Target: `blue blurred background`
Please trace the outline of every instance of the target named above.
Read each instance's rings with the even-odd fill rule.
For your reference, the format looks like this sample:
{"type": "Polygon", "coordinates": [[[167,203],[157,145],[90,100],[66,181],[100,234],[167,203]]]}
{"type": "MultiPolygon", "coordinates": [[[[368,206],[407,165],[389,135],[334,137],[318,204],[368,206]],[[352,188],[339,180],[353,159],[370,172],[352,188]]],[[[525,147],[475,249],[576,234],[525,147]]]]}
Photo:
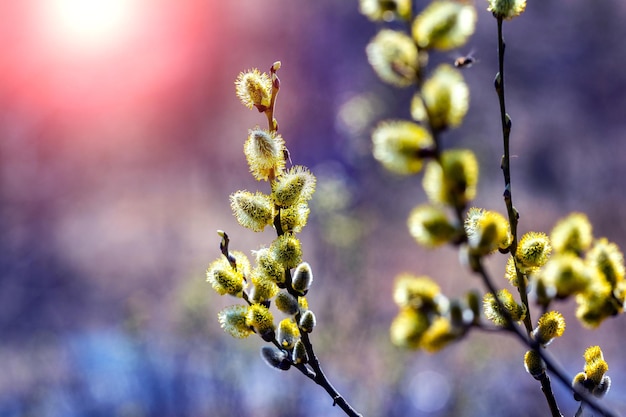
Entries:
{"type": "MultiPolygon", "coordinates": [[[[396,312],[391,296],[392,279],[402,270],[433,276],[451,298],[481,284],[458,264],[454,249],[426,250],[414,244],[404,225],[410,208],[424,201],[419,178],[399,178],[383,171],[370,155],[369,130],[382,117],[408,117],[410,93],[382,85],[367,64],[363,48],[380,27],[359,14],[357,1],[215,0],[27,0],[0,3],[0,253],[0,416],[342,416],[325,392],[295,371],[281,373],[268,368],[259,358],[260,338],[235,340],[222,332],[215,314],[237,300],[218,297],[204,280],[205,267],[219,255],[217,229],[228,231],[233,249],[249,252],[274,239],[270,230],[257,234],[241,229],[231,215],[228,196],[237,189],[264,189],[249,174],[241,148],[249,128],[266,123],[262,115],[244,108],[235,97],[233,83],[239,72],[256,66],[265,71],[276,59],[283,62],[277,117],[294,163],[309,166],[319,179],[310,221],[300,237],[316,278],[308,300],[320,323],[312,337],[329,377],[356,408],[368,416],[419,416],[548,415],[539,385],[522,369],[523,347],[510,337],[472,332],[468,338],[436,355],[398,350],[388,343],[388,326],[396,312]]],[[[626,47],[626,2],[572,0],[564,2],[531,2],[522,17],[506,23],[508,109],[513,121],[512,159],[514,203],[521,214],[520,229],[548,231],[560,217],[574,210],[588,213],[595,232],[626,248],[624,179],[626,175],[626,47]]],[[[492,86],[496,68],[496,26],[483,1],[478,1],[477,32],[460,54],[473,50],[478,63],[464,73],[471,90],[471,106],[463,127],[444,136],[444,145],[476,149],[482,168],[477,206],[503,211],[498,103],[492,86]]],[[[582,369],[584,348],[601,344],[614,384],[604,402],[613,408],[626,411],[625,318],[608,319],[599,330],[585,331],[573,317],[574,304],[559,304],[568,320],[567,332],[549,348],[572,375],[582,369]]],[[[569,392],[553,382],[564,415],[573,415],[577,407],[569,392]]],[[[502,287],[502,259],[492,259],[489,266],[502,287]]],[[[431,63],[453,61],[457,53],[432,55],[431,63]]]]}

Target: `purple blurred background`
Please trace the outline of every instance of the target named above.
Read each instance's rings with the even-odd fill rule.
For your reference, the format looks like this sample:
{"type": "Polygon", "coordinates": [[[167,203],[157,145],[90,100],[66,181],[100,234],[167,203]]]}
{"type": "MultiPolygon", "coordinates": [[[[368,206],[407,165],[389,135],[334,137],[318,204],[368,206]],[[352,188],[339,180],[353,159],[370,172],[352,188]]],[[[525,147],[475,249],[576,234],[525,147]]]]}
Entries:
{"type": "MultiPolygon", "coordinates": [[[[219,255],[217,229],[228,231],[233,249],[248,252],[274,239],[270,230],[258,234],[242,229],[232,217],[227,196],[239,189],[264,190],[248,173],[242,149],[248,128],[266,123],[262,114],[245,109],[235,97],[233,83],[239,72],[256,66],[265,71],[276,59],[283,63],[276,115],[295,164],[309,165],[319,180],[308,227],[300,235],[316,279],[308,300],[320,323],[312,337],[327,373],[354,406],[366,415],[417,416],[548,415],[539,385],[522,369],[523,347],[507,336],[478,333],[436,355],[396,350],[388,343],[388,326],[396,311],[390,294],[394,276],[403,271],[432,275],[450,297],[462,296],[468,288],[480,288],[479,281],[458,265],[454,249],[425,250],[412,242],[405,225],[409,209],[424,201],[419,178],[399,178],[385,172],[370,156],[369,132],[378,119],[408,116],[410,93],[382,85],[366,62],[364,47],[380,26],[359,15],[357,1],[317,1],[109,0],[112,7],[71,15],[78,5],[74,0],[28,0],[0,5],[0,156],[0,416],[341,416],[321,389],[295,371],[280,373],[270,369],[259,359],[260,339],[234,340],[221,331],[215,314],[237,300],[218,297],[204,280],[205,267],[219,255]]],[[[548,231],[559,218],[572,211],[586,211],[596,233],[626,248],[625,176],[626,86],[626,2],[572,0],[564,2],[531,2],[522,17],[506,23],[508,111],[513,121],[512,166],[514,202],[521,214],[520,231],[548,231]]],[[[471,106],[463,127],[444,136],[444,146],[466,146],[477,151],[482,171],[477,206],[503,211],[498,102],[492,86],[496,70],[496,25],[484,2],[479,0],[477,31],[463,52],[473,51],[479,62],[464,73],[471,90],[471,106]]],[[[561,304],[569,329],[549,348],[572,375],[582,369],[584,348],[601,344],[614,384],[604,402],[616,409],[626,411],[626,378],[623,348],[626,327],[623,316],[607,320],[599,330],[585,331],[573,317],[574,304],[561,304]]],[[[564,415],[573,415],[577,406],[566,389],[553,382],[564,415]]],[[[493,259],[489,266],[502,287],[502,259],[493,259]]],[[[431,63],[455,60],[455,53],[432,55],[431,63]]]]}

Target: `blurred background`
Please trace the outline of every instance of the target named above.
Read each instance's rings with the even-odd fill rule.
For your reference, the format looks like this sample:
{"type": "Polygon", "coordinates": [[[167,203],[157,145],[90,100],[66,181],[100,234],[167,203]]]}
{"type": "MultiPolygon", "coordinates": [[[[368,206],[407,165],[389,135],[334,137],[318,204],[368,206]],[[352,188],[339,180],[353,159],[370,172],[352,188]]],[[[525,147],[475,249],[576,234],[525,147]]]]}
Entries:
{"type": "MultiPolygon", "coordinates": [[[[205,281],[204,270],[219,254],[217,228],[229,232],[232,249],[249,252],[274,239],[271,230],[256,234],[240,227],[232,217],[227,197],[237,189],[265,190],[249,175],[242,149],[248,128],[267,123],[262,114],[244,108],[235,97],[233,82],[240,71],[255,67],[267,71],[274,61],[282,60],[281,87],[276,115],[295,164],[308,165],[319,179],[309,224],[301,234],[305,258],[313,267],[315,281],[308,300],[319,321],[312,338],[329,378],[354,406],[367,416],[518,416],[549,414],[538,384],[522,368],[523,347],[509,337],[475,332],[437,355],[401,351],[389,345],[388,327],[397,310],[390,295],[394,276],[403,271],[433,276],[451,298],[481,284],[458,264],[454,249],[425,250],[412,241],[405,226],[410,209],[424,200],[420,178],[400,178],[385,172],[371,157],[369,132],[380,118],[407,117],[410,93],[382,85],[368,65],[363,48],[380,27],[359,14],[357,1],[71,0],[27,0],[0,4],[0,416],[343,416],[325,392],[296,371],[280,372],[268,368],[259,358],[260,338],[235,340],[221,331],[215,314],[237,300],[216,295],[205,281]]],[[[508,109],[513,121],[512,164],[514,202],[521,215],[520,231],[549,231],[557,220],[573,210],[587,212],[595,232],[626,248],[625,180],[626,176],[626,47],[626,2],[571,0],[566,5],[556,2],[530,2],[523,16],[505,24],[508,109]]],[[[478,62],[464,73],[471,90],[471,106],[462,128],[445,135],[444,145],[476,149],[482,168],[477,206],[502,211],[501,149],[498,104],[492,85],[496,70],[496,25],[484,2],[479,0],[477,30],[467,47],[457,53],[432,55],[433,65],[472,51],[478,62]]],[[[568,321],[566,334],[549,348],[571,375],[582,370],[584,348],[600,344],[614,383],[604,403],[626,414],[626,373],[623,343],[626,332],[624,317],[608,319],[599,330],[584,330],[573,317],[575,306],[571,302],[560,305],[568,321]]],[[[564,415],[573,415],[578,405],[555,379],[553,384],[564,415]]],[[[489,266],[502,287],[502,259],[492,259],[489,266]]]]}

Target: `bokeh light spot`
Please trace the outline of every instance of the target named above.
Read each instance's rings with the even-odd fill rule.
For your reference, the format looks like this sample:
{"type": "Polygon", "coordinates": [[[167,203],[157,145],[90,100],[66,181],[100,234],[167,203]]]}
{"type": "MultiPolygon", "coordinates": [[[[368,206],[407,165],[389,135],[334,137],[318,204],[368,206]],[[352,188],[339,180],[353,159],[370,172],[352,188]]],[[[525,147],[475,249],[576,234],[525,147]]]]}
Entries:
{"type": "Polygon", "coordinates": [[[47,0],[40,4],[40,16],[44,29],[52,41],[60,46],[84,50],[93,50],[97,51],[115,46],[119,43],[123,43],[132,32],[132,28],[137,25],[138,15],[138,0],[47,0]]]}

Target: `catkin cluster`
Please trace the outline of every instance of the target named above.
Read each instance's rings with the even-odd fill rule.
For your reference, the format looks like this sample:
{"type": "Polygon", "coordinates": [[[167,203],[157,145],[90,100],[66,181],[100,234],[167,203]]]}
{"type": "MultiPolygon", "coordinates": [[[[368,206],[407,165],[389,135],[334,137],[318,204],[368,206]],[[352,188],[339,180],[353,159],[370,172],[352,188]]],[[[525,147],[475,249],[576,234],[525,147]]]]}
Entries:
{"type": "MultiPolygon", "coordinates": [[[[528,232],[519,239],[516,235],[519,215],[514,207],[507,205],[507,217],[495,211],[470,206],[476,194],[479,168],[477,159],[470,149],[442,146],[442,133],[460,125],[468,109],[469,92],[461,70],[475,62],[472,57],[458,58],[453,65],[441,64],[431,70],[428,65],[429,56],[437,51],[447,51],[464,46],[474,30],[476,14],[473,2],[461,0],[434,0],[415,16],[410,1],[360,0],[361,12],[373,21],[388,22],[396,19],[408,23],[408,32],[382,27],[366,47],[368,62],[381,80],[398,88],[411,88],[415,90],[410,106],[411,119],[381,121],[372,132],[373,156],[388,170],[399,175],[413,175],[423,172],[422,185],[429,202],[415,207],[409,214],[407,225],[410,233],[420,245],[431,248],[449,244],[458,246],[461,262],[480,275],[490,290],[482,298],[471,292],[456,300],[449,300],[431,278],[404,273],[397,277],[394,288],[394,299],[400,310],[390,327],[392,343],[402,347],[433,352],[462,337],[472,328],[494,328],[526,334],[529,349],[524,357],[525,369],[544,386],[549,385],[542,349],[564,334],[566,324],[562,313],[549,309],[554,302],[574,297],[577,304],[576,316],[585,327],[596,327],[605,319],[623,312],[626,301],[626,280],[623,254],[616,245],[604,238],[593,238],[591,225],[584,214],[574,213],[559,221],[549,235],[541,232],[528,232]],[[504,276],[519,295],[519,301],[507,288],[495,289],[483,267],[483,258],[497,252],[508,255],[504,276]],[[535,323],[531,320],[529,304],[534,301],[543,313],[535,323]]],[[[608,390],[610,379],[604,374],[608,370],[599,347],[587,349],[585,371],[575,377],[573,383],[575,393],[584,391],[601,398],[608,390]]],[[[488,0],[488,9],[497,20],[500,28],[503,21],[519,16],[526,8],[526,0],[488,0]]],[[[511,125],[510,118],[503,110],[502,117],[506,153],[511,125]]],[[[496,91],[503,94],[503,75],[499,72],[496,78],[496,91]]],[[[504,192],[505,202],[511,202],[510,182],[504,192]]]]}
{"type": "Polygon", "coordinates": [[[218,319],[225,332],[236,338],[243,338],[255,333],[259,334],[264,340],[274,345],[262,347],[261,355],[268,364],[278,369],[285,370],[296,364],[303,364],[308,361],[307,350],[301,339],[301,334],[311,332],[316,324],[315,314],[308,308],[306,296],[313,279],[311,267],[303,258],[301,243],[297,235],[306,224],[309,213],[308,203],[315,191],[316,179],[305,166],[286,166],[289,155],[284,139],[278,132],[278,124],[274,116],[274,108],[280,84],[276,74],[281,62],[275,62],[268,73],[254,69],[241,73],[235,82],[236,94],[245,106],[256,109],[267,116],[269,128],[265,129],[258,126],[249,130],[243,148],[251,173],[257,180],[269,182],[269,192],[240,190],[230,195],[230,204],[234,215],[240,225],[255,232],[260,232],[269,226],[276,230],[277,236],[271,244],[253,252],[254,266],[245,253],[229,250],[229,239],[225,232],[220,231],[222,256],[210,264],[206,272],[207,280],[219,295],[226,294],[243,299],[246,303],[230,306],[219,312],[218,319]],[[277,323],[271,308],[273,304],[284,318],[277,323]]]}
{"type": "MultiPolygon", "coordinates": [[[[422,186],[429,201],[414,208],[409,215],[407,224],[410,233],[418,243],[430,248],[446,244],[467,245],[466,225],[471,225],[472,235],[470,245],[475,253],[485,254],[508,246],[510,238],[508,224],[501,215],[476,209],[466,222],[462,216],[476,195],[479,170],[478,160],[471,150],[458,147],[444,148],[441,142],[442,133],[460,126],[467,112],[469,103],[469,90],[462,72],[462,65],[440,64],[431,70],[428,65],[429,56],[438,52],[446,52],[464,46],[474,31],[477,15],[474,5],[469,2],[446,0],[434,1],[414,17],[409,2],[397,1],[390,2],[361,0],[361,12],[373,21],[405,20],[411,29],[406,32],[383,28],[375,35],[366,48],[369,63],[382,81],[400,88],[412,87],[415,91],[410,104],[411,119],[383,120],[372,131],[373,156],[388,170],[399,175],[415,175],[423,172],[422,186]]],[[[397,278],[394,292],[399,311],[390,328],[392,342],[399,346],[435,351],[464,336],[470,327],[477,324],[479,316],[479,298],[472,292],[459,299],[451,300],[441,293],[437,285],[428,277],[417,277],[407,273],[397,278]]]]}

